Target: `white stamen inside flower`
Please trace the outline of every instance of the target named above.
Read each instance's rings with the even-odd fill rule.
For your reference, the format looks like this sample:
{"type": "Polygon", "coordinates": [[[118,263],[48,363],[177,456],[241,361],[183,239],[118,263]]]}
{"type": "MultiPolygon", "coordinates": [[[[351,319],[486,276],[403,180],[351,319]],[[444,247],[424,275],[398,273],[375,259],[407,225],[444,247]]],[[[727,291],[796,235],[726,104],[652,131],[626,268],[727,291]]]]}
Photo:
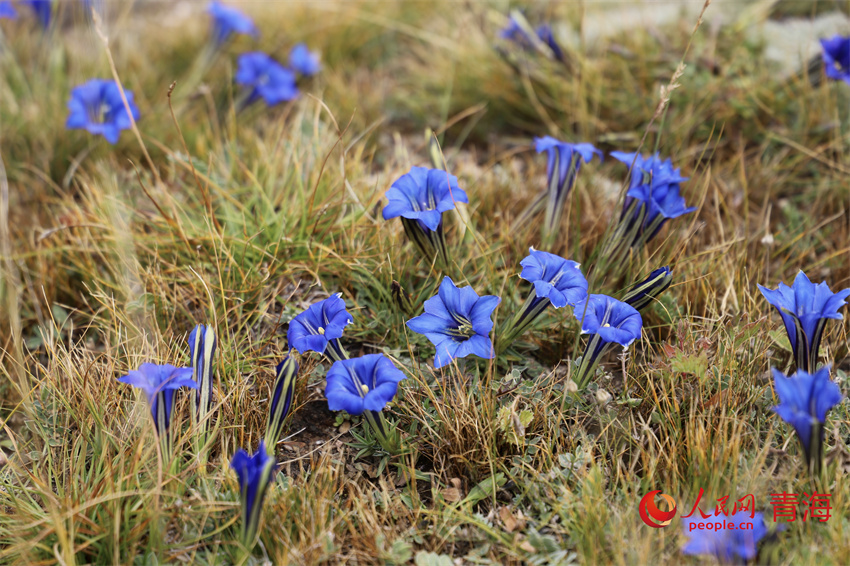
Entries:
{"type": "Polygon", "coordinates": [[[609,323],[606,323],[602,324],[603,329],[604,328],[606,328],[610,327],[610,324],[609,323]]]}
{"type": "Polygon", "coordinates": [[[363,384],[361,384],[361,390],[363,394],[364,395],[368,393],[369,391],[369,389],[367,385],[363,384]]]}
{"type": "Polygon", "coordinates": [[[324,335],[325,333],[325,329],[323,327],[319,327],[318,330],[317,330],[320,335],[324,335]]]}

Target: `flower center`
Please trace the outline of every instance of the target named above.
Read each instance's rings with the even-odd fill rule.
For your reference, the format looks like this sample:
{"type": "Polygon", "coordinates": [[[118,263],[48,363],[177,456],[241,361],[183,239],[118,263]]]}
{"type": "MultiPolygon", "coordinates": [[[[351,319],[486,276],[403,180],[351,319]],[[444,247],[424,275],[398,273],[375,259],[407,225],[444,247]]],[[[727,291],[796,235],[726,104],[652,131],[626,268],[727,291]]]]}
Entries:
{"type": "Polygon", "coordinates": [[[325,333],[325,329],[322,327],[318,327],[317,332],[319,333],[317,334],[324,335],[325,333]]]}
{"type": "Polygon", "coordinates": [[[104,102],[100,102],[89,108],[89,118],[92,123],[104,123],[105,117],[108,113],[110,109],[109,105],[104,102]]]}
{"type": "Polygon", "coordinates": [[[835,61],[834,64],[835,69],[841,71],[843,68],[840,62],[839,61],[835,61]]]}
{"type": "Polygon", "coordinates": [[[601,327],[606,328],[610,327],[610,324],[606,322],[602,324],[601,327]]]}
{"type": "Polygon", "coordinates": [[[464,340],[468,339],[473,336],[475,332],[470,321],[463,317],[459,316],[454,317],[458,324],[458,326],[454,328],[447,328],[447,334],[457,339],[464,340]]]}
{"type": "Polygon", "coordinates": [[[365,384],[361,384],[360,387],[363,396],[364,395],[365,396],[369,391],[369,387],[365,384]]]}
{"type": "Polygon", "coordinates": [[[557,285],[557,284],[560,279],[564,274],[564,270],[561,270],[551,278],[549,282],[554,286],[557,285]]]}

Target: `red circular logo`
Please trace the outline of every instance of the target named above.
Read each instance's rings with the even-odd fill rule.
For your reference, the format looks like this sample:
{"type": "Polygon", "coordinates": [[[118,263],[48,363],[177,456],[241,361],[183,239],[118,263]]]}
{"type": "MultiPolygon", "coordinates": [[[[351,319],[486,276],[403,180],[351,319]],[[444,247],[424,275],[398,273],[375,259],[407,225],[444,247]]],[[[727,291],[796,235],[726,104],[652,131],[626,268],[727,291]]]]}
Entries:
{"type": "Polygon", "coordinates": [[[661,528],[670,524],[676,513],[677,508],[675,500],[671,496],[661,493],[659,489],[648,493],[640,500],[638,509],[640,516],[644,523],[653,528],[661,528]],[[658,509],[655,503],[655,495],[660,493],[660,497],[667,503],[669,510],[665,512],[658,509]]]}

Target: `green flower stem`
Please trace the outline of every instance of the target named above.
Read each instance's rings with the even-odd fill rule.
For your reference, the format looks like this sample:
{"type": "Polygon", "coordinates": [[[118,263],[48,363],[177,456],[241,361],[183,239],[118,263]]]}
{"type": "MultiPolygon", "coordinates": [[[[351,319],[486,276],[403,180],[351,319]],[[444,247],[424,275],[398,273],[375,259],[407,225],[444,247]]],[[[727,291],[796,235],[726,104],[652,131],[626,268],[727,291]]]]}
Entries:
{"type": "Polygon", "coordinates": [[[567,196],[570,192],[577,172],[576,167],[578,156],[574,155],[562,186],[560,180],[558,173],[560,165],[560,152],[556,152],[559,157],[557,158],[547,191],[546,208],[546,212],[543,227],[543,242],[548,246],[552,245],[556,237],[567,196]]]}
{"type": "Polygon", "coordinates": [[[807,459],[807,465],[811,475],[814,477],[820,474],[823,458],[823,440],[824,442],[823,425],[816,418],[812,418],[809,442],[809,449],[805,451],[805,446],[803,446],[807,459]]]}
{"type": "Polygon", "coordinates": [[[399,436],[397,430],[386,421],[382,411],[367,411],[363,413],[365,418],[371,427],[378,441],[386,452],[392,455],[398,454],[401,450],[401,445],[399,436]]]}
{"type": "Polygon", "coordinates": [[[629,250],[636,245],[636,240],[646,213],[646,207],[634,199],[625,213],[617,224],[612,235],[605,244],[595,271],[601,274],[606,273],[609,267],[622,264],[629,250]],[[634,219],[635,211],[639,215],[634,219]]]}
{"type": "MultiPolygon", "coordinates": [[[[172,438],[171,429],[166,426],[167,421],[166,416],[166,411],[170,408],[166,407],[165,396],[164,391],[159,391],[157,394],[157,412],[156,416],[157,422],[156,430],[162,453],[162,457],[165,462],[170,461],[172,453],[172,438]]],[[[172,394],[172,402],[175,400],[176,396],[172,394]]],[[[171,416],[173,420],[173,411],[171,411],[171,416]]]]}
{"type": "Polygon", "coordinates": [[[551,303],[548,298],[538,298],[533,292],[526,300],[521,308],[499,335],[497,339],[496,352],[498,355],[508,347],[532,325],[551,303]]]}
{"type": "Polygon", "coordinates": [[[598,334],[594,334],[588,343],[582,358],[582,360],[577,373],[577,377],[576,381],[579,391],[583,390],[587,385],[594,373],[602,354],[606,348],[603,344],[601,347],[601,338],[598,334]],[[599,349],[598,353],[595,351],[599,349]]]}
{"type": "Polygon", "coordinates": [[[325,352],[328,357],[332,362],[344,360],[351,358],[347,352],[342,346],[337,339],[332,339],[328,341],[328,346],[325,352]]]}

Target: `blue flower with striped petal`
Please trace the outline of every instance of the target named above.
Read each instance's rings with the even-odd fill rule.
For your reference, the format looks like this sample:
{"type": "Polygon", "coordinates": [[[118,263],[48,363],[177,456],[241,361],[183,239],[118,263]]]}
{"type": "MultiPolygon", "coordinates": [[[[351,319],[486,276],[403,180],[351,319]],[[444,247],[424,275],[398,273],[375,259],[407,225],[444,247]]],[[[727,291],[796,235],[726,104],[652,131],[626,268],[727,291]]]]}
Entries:
{"type": "Polygon", "coordinates": [[[837,311],[846,304],[846,300],[850,295],[850,288],[833,293],[825,281],[814,285],[801,270],[790,287],[780,282],[778,288],[774,290],[758,285],[759,290],[768,302],[778,310],[782,318],[795,359],[797,369],[809,372],[816,370],[821,340],[827,321],[831,319],[841,320],[844,316],[837,311]]]}
{"type": "Polygon", "coordinates": [[[493,344],[489,336],[494,324],[491,315],[501,299],[497,296],[490,295],[480,296],[470,286],[458,288],[449,277],[444,277],[437,295],[427,300],[424,305],[425,313],[406,322],[412,331],[425,335],[435,346],[436,350],[434,361],[435,368],[440,368],[450,363],[453,359],[460,358],[473,354],[486,359],[494,358],[493,344]]]}

